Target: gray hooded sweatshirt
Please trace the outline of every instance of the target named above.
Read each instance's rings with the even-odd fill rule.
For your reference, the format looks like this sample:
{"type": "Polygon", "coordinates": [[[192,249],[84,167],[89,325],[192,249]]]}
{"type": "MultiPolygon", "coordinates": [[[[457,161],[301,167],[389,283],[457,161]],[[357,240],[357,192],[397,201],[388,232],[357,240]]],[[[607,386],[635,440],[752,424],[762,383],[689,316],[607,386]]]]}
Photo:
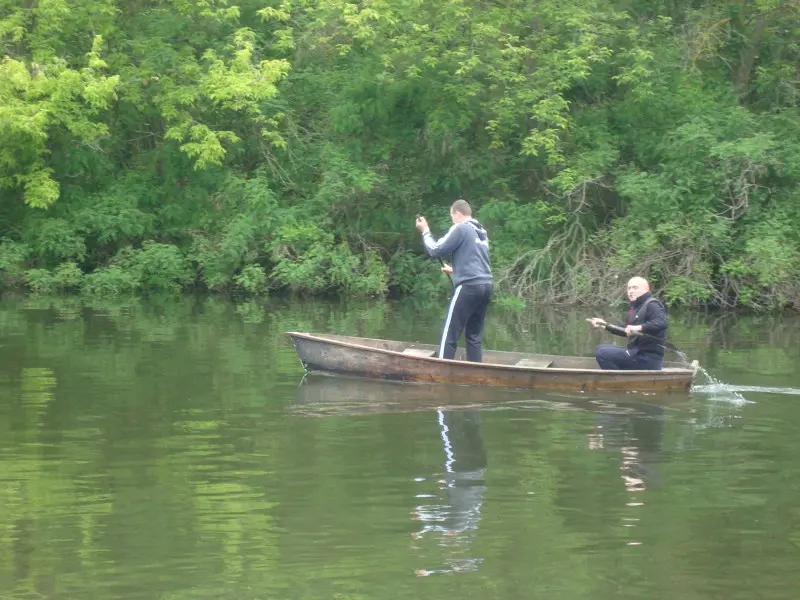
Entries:
{"type": "Polygon", "coordinates": [[[451,255],[454,272],[452,278],[454,287],[465,284],[481,284],[492,283],[492,275],[489,263],[489,246],[488,235],[480,223],[474,219],[470,219],[464,222],[453,225],[447,233],[438,241],[434,239],[430,231],[423,233],[423,239],[426,250],[431,257],[440,258],[451,255]]]}

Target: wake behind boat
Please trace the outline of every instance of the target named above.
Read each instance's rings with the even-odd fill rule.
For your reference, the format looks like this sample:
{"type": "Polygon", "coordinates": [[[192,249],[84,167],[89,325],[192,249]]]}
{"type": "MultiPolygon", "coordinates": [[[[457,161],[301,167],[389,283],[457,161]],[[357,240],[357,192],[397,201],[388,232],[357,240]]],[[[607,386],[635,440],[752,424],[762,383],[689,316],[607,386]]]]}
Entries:
{"type": "Polygon", "coordinates": [[[696,362],[688,368],[680,363],[665,362],[663,370],[655,371],[632,370],[628,371],[601,370],[593,357],[581,357],[484,350],[482,363],[464,362],[464,349],[458,349],[455,360],[435,358],[437,346],[419,343],[327,334],[288,332],[304,369],[309,372],[324,372],[379,379],[432,383],[452,383],[470,385],[588,391],[689,392],[696,373],[696,362]]]}

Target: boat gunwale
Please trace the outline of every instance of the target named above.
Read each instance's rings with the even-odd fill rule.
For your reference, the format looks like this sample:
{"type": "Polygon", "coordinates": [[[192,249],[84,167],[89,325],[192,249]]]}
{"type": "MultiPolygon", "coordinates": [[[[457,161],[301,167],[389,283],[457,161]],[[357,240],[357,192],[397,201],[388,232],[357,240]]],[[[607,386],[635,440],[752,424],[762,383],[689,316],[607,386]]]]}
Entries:
{"type": "MultiPolygon", "coordinates": [[[[691,375],[693,379],[697,371],[690,368],[673,368],[657,370],[614,370],[575,368],[530,367],[489,363],[481,363],[450,359],[412,355],[397,351],[374,347],[333,339],[320,335],[301,332],[290,331],[285,334],[315,341],[322,341],[326,343],[354,349],[363,350],[415,360],[439,363],[465,365],[474,368],[499,368],[514,371],[552,373],[601,374],[608,376],[626,374],[651,376],[655,373],[665,376],[674,375],[691,375]]],[[[425,344],[418,342],[403,342],[399,340],[386,340],[379,338],[364,338],[382,341],[435,346],[431,344],[425,344]]],[[[511,354],[525,354],[533,356],[560,356],[520,352],[507,352],[511,354]]],[[[504,353],[508,351],[492,350],[490,352],[504,353]]],[[[564,358],[591,358],[589,357],[574,357],[564,356],[564,358]]],[[[357,337],[355,336],[341,336],[345,337],[357,337]]]]}

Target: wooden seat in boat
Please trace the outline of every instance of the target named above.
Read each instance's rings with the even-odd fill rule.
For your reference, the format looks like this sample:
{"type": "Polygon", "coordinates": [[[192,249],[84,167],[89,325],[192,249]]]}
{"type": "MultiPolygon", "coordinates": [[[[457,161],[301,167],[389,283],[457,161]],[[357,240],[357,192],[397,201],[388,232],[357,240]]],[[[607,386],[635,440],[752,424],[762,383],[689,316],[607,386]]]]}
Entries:
{"type": "Polygon", "coordinates": [[[545,357],[538,357],[536,358],[525,358],[520,360],[513,365],[519,367],[532,368],[546,368],[552,365],[553,360],[545,357]]]}
{"type": "Polygon", "coordinates": [[[425,357],[434,357],[436,353],[436,350],[427,349],[421,348],[407,348],[401,352],[412,356],[425,357]]]}

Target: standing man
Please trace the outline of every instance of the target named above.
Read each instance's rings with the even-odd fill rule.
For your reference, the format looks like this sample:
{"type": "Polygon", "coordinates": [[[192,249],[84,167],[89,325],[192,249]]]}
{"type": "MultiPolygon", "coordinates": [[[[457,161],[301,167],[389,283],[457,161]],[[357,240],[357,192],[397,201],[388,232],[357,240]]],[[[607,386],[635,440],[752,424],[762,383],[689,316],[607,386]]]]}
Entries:
{"type": "Polygon", "coordinates": [[[453,225],[441,239],[435,240],[431,233],[425,217],[417,216],[416,227],[422,234],[426,250],[431,257],[437,258],[452,255],[452,266],[444,264],[441,271],[451,275],[454,289],[442,333],[438,358],[454,359],[459,337],[465,331],[467,361],[482,362],[482,340],[485,314],[492,296],[492,275],[489,264],[489,248],[488,235],[480,223],[472,217],[471,206],[464,200],[456,200],[451,207],[450,214],[453,225]]]}
{"type": "Polygon", "coordinates": [[[588,319],[594,328],[603,328],[615,335],[628,337],[627,348],[606,344],[597,346],[595,358],[602,369],[619,370],[658,370],[662,368],[665,351],[664,343],[668,326],[665,306],[651,294],[648,281],[641,277],[633,277],[628,281],[627,292],[631,305],[624,325],[610,325],[600,318],[588,319]]]}

